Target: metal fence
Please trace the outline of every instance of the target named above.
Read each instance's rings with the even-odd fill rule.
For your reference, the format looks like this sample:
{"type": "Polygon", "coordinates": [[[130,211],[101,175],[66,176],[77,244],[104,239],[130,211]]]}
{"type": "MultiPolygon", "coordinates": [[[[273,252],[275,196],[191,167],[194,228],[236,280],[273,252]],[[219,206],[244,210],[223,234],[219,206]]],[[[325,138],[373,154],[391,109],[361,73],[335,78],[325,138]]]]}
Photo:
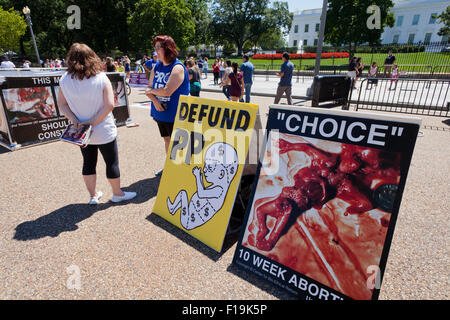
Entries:
{"type": "Polygon", "coordinates": [[[432,79],[416,79],[401,78],[397,79],[364,79],[357,86],[359,90],[352,90],[349,105],[355,105],[356,110],[362,109],[376,111],[383,111],[404,113],[434,116],[449,117],[450,101],[450,80],[432,79]]]}

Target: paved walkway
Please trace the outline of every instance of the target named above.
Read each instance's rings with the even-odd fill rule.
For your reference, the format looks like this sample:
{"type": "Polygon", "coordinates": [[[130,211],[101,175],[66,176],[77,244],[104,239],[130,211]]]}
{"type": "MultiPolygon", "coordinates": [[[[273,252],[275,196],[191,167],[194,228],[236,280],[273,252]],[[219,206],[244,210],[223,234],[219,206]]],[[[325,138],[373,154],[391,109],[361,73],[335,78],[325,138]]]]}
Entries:
{"type": "MultiPolygon", "coordinates": [[[[133,128],[119,127],[119,147],[121,180],[125,190],[138,192],[138,196],[127,204],[110,203],[111,190],[104,175],[105,165],[101,159],[98,164],[98,186],[105,194],[96,208],[87,206],[89,198],[81,177],[81,155],[78,148],[60,141],[27,148],[12,152],[0,148],[0,299],[246,299],[250,300],[271,299],[292,299],[292,296],[231,264],[236,244],[236,236],[227,237],[223,251],[220,255],[152,213],[159,183],[153,172],[164,165],[164,147],[155,123],[150,117],[143,89],[134,89],[130,98],[132,119],[141,125],[133,128]]],[[[450,149],[442,147],[449,138],[450,132],[433,128],[448,127],[443,118],[424,117],[424,126],[418,139],[411,165],[379,299],[450,299],[448,267],[450,263],[448,250],[450,226],[448,192],[450,149]]],[[[252,102],[259,104],[264,128],[265,114],[274,98],[254,96],[252,102]]],[[[203,92],[201,97],[223,99],[222,93],[203,92]]]]}

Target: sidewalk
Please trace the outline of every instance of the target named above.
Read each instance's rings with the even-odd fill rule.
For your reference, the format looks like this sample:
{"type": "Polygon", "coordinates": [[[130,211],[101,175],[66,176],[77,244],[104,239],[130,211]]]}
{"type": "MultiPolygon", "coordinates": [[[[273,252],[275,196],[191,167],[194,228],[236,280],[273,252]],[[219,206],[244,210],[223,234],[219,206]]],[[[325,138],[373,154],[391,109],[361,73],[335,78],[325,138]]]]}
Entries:
{"type": "MultiPolygon", "coordinates": [[[[275,97],[279,82],[279,78],[273,75],[269,76],[263,75],[254,75],[252,89],[251,94],[255,96],[271,97],[275,97]]],[[[295,99],[306,100],[309,98],[306,96],[307,88],[311,86],[313,79],[312,77],[301,77],[293,76],[292,81],[292,98],[295,99]]],[[[219,85],[214,85],[214,78],[212,74],[208,74],[208,78],[206,79],[202,76],[201,82],[202,84],[202,92],[223,92],[219,85]]],[[[285,99],[285,94],[281,100],[285,99]]]]}

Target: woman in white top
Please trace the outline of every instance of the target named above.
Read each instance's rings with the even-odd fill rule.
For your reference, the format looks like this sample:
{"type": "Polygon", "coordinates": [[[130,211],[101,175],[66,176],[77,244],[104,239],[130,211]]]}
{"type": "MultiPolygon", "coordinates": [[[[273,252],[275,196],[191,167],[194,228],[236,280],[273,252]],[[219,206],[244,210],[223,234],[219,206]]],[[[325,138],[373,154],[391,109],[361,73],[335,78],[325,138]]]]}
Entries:
{"type": "Polygon", "coordinates": [[[58,99],[59,110],[76,126],[88,124],[92,126],[92,133],[88,144],[85,148],[81,148],[83,159],[82,175],[88,191],[91,197],[89,204],[98,204],[99,199],[102,195],[101,191],[96,192],[96,166],[99,149],[106,163],[106,174],[113,191],[112,202],[118,202],[131,199],[136,196],[136,192],[123,192],[120,187],[120,173],[118,165],[117,130],[112,113],[114,106],[114,96],[111,84],[103,70],[101,61],[94,51],[85,44],[75,43],[71,46],[66,59],[68,70],[61,78],[58,99]]]}

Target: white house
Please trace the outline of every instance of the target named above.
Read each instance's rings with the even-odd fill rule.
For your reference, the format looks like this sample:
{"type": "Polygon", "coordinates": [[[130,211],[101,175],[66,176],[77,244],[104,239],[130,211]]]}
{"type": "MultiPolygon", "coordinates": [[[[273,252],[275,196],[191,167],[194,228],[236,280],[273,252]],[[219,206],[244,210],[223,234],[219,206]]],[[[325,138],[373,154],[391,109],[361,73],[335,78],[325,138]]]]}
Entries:
{"type": "MultiPolygon", "coordinates": [[[[424,43],[433,42],[447,42],[449,38],[436,35],[443,24],[437,22],[432,16],[443,12],[450,5],[450,1],[446,0],[394,0],[394,7],[391,9],[394,14],[396,21],[392,28],[385,28],[381,38],[383,44],[390,43],[415,43],[420,42],[424,43]]],[[[304,46],[316,45],[317,41],[320,23],[320,19],[322,8],[317,9],[303,10],[301,13],[295,14],[293,20],[288,42],[289,46],[301,48],[304,46]]]]}

